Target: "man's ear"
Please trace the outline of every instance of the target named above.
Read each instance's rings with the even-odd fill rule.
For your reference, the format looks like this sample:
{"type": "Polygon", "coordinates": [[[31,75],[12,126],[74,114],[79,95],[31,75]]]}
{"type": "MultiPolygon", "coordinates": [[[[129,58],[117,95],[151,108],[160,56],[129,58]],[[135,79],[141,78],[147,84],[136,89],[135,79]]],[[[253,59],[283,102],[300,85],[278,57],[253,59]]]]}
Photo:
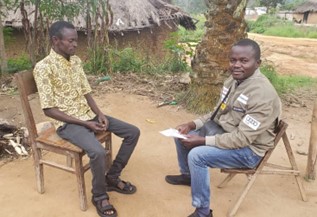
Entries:
{"type": "Polygon", "coordinates": [[[258,60],[257,61],[257,68],[260,67],[262,60],[260,59],[258,60]]]}
{"type": "Polygon", "coordinates": [[[52,39],[52,44],[55,45],[59,40],[60,39],[56,36],[52,36],[52,37],[51,41],[52,39]]]}

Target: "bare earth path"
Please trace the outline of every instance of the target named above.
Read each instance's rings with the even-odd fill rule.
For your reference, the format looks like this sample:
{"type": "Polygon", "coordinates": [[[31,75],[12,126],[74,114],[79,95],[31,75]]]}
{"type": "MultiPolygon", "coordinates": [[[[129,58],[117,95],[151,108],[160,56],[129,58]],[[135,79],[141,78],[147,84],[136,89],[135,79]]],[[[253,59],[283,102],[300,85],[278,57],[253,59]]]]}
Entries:
{"type": "MultiPolygon", "coordinates": [[[[130,181],[137,185],[139,191],[134,195],[123,195],[116,193],[110,193],[111,201],[118,210],[120,217],[184,217],[192,212],[189,187],[177,186],[172,186],[165,183],[164,178],[166,174],[178,173],[175,149],[172,139],[161,136],[159,131],[193,119],[197,115],[191,114],[176,106],[156,107],[157,103],[144,96],[128,94],[123,91],[106,93],[100,92],[95,93],[97,103],[106,113],[132,123],[141,128],[141,135],[139,143],[132,158],[122,175],[122,179],[130,181]]],[[[32,158],[15,160],[5,164],[0,164],[0,217],[58,217],[62,216],[87,217],[97,217],[95,209],[90,202],[87,212],[80,211],[75,177],[64,172],[45,167],[45,184],[46,192],[42,195],[37,193],[35,186],[35,181],[32,158]]],[[[317,182],[304,182],[309,201],[305,203],[301,200],[294,177],[270,176],[260,176],[251,190],[237,213],[236,217],[299,217],[315,217],[317,212],[317,182]]],[[[316,78],[317,40],[299,40],[249,35],[259,41],[265,49],[264,54],[265,58],[276,61],[280,70],[286,73],[304,72],[316,78]],[[289,64],[282,64],[289,61],[289,64]]],[[[310,132],[310,126],[312,103],[316,98],[316,93],[304,93],[300,99],[305,107],[289,106],[285,105],[283,111],[283,118],[289,125],[288,133],[298,166],[303,176],[306,166],[307,156],[298,153],[307,152],[310,132]]],[[[230,205],[246,182],[246,178],[238,175],[224,190],[216,187],[225,176],[215,169],[211,169],[212,198],[211,203],[215,217],[224,217],[230,205]]],[[[21,124],[22,117],[17,96],[0,95],[0,117],[9,120],[14,124],[21,124]]],[[[284,149],[280,146],[276,148],[271,161],[288,165],[284,149]]],[[[90,198],[91,175],[88,171],[85,176],[88,199],[90,198]]],[[[114,153],[117,152],[119,140],[114,137],[114,153]]],[[[36,108],[39,120],[43,120],[40,109],[36,108]]],[[[33,103],[38,103],[36,98],[33,103]]]]}

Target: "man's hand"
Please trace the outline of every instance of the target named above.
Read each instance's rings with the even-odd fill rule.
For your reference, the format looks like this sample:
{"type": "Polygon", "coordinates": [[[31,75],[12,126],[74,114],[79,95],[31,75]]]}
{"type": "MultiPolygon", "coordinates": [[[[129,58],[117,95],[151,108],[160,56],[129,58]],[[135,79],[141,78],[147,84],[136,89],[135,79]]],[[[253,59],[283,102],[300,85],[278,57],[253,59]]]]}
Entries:
{"type": "Polygon", "coordinates": [[[180,139],[180,140],[185,147],[189,149],[191,149],[197,146],[205,145],[205,137],[202,137],[198,135],[186,135],[187,139],[180,139]]]}
{"type": "Polygon", "coordinates": [[[185,135],[189,133],[188,132],[195,129],[196,127],[194,122],[188,122],[190,123],[182,124],[176,127],[176,128],[180,133],[185,135]]]}
{"type": "Polygon", "coordinates": [[[86,127],[92,130],[92,131],[96,133],[104,131],[106,131],[106,129],[104,125],[104,124],[99,123],[94,121],[86,121],[86,127]]]}
{"type": "Polygon", "coordinates": [[[98,113],[97,119],[98,117],[98,122],[103,126],[105,131],[107,130],[109,125],[109,121],[108,120],[104,114],[100,113],[99,115],[98,113]]]}

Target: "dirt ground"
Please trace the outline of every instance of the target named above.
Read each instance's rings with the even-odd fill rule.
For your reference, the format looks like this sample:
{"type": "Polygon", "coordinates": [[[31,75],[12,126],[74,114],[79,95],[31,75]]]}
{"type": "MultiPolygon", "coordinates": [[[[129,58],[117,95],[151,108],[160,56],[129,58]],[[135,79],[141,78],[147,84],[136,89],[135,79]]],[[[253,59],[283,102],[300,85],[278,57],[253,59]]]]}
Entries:
{"type": "MultiPolygon", "coordinates": [[[[122,179],[130,181],[138,187],[137,193],[133,195],[122,195],[114,192],[109,194],[113,205],[117,208],[120,217],[184,217],[192,212],[191,200],[189,187],[167,185],[164,180],[165,174],[178,174],[178,169],[174,144],[172,139],[160,135],[159,131],[193,119],[196,115],[188,112],[177,105],[157,108],[158,98],[153,97],[157,86],[153,85],[148,88],[151,81],[140,82],[133,88],[133,83],[127,81],[115,83],[120,87],[103,83],[95,87],[95,98],[100,107],[108,114],[134,124],[141,129],[141,136],[137,147],[128,165],[122,175],[122,179]]],[[[75,176],[55,169],[45,167],[45,193],[41,195],[36,190],[32,157],[0,161],[0,217],[57,217],[61,216],[92,217],[98,216],[93,205],[89,202],[87,211],[83,213],[80,209],[75,176]]],[[[268,216],[277,217],[315,217],[317,212],[317,181],[311,182],[303,181],[309,201],[302,201],[294,178],[281,176],[259,176],[237,213],[237,217],[255,216],[260,217],[268,216]]],[[[274,62],[279,73],[290,74],[302,74],[317,78],[317,40],[299,39],[291,39],[250,35],[249,37],[254,39],[261,44],[264,59],[274,62]]],[[[313,102],[317,97],[316,91],[306,90],[284,99],[283,118],[289,125],[288,134],[302,178],[305,173],[310,132],[310,126],[313,102]]],[[[232,202],[237,196],[246,182],[246,178],[241,175],[232,180],[226,188],[220,189],[216,187],[225,176],[217,169],[211,169],[211,187],[212,193],[211,204],[215,217],[224,217],[232,202]]],[[[9,120],[11,124],[22,126],[24,122],[22,113],[16,93],[0,93],[0,118],[9,120]]],[[[285,165],[289,165],[285,151],[281,143],[274,152],[271,161],[285,165]]],[[[38,106],[38,100],[36,97],[33,101],[37,122],[45,119],[38,106]]],[[[91,198],[91,175],[88,171],[85,176],[88,198],[91,198]]],[[[118,138],[113,137],[114,155],[120,142],[118,138]]],[[[164,79],[174,80],[173,76],[164,79]]]]}

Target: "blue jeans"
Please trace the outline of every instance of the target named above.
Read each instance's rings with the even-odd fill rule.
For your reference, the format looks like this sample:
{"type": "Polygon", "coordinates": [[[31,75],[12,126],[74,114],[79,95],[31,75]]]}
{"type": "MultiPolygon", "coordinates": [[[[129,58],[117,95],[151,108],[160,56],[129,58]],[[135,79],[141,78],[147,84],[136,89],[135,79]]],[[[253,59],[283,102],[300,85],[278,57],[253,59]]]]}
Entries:
{"type": "MultiPolygon", "coordinates": [[[[254,168],[258,164],[262,157],[257,155],[248,147],[237,149],[222,149],[212,146],[198,146],[192,149],[186,149],[178,139],[175,139],[176,146],[179,166],[181,174],[191,175],[192,205],[197,208],[206,208],[210,206],[210,177],[208,167],[215,168],[254,168]]],[[[188,134],[198,134],[198,131],[192,131],[188,134]]]]}

